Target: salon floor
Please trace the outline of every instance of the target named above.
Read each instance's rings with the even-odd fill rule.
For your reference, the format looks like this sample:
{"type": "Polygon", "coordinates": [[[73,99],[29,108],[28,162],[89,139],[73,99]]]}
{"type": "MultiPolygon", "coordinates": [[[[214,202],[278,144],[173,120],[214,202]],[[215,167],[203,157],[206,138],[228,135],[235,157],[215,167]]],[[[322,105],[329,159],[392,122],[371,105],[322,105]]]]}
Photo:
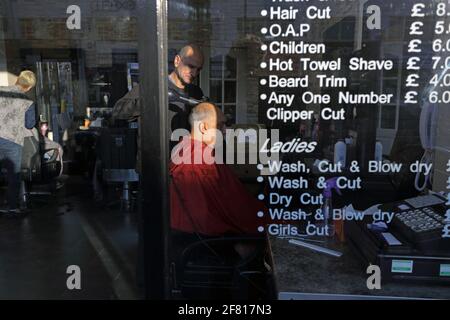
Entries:
{"type": "Polygon", "coordinates": [[[87,181],[78,175],[67,179],[64,186],[53,196],[36,196],[32,199],[30,212],[24,218],[12,218],[8,216],[0,216],[0,299],[139,299],[140,295],[136,283],[137,228],[134,214],[122,212],[117,208],[106,208],[97,206],[91,199],[87,181]],[[78,273],[70,270],[68,266],[78,266],[81,289],[69,289],[68,285],[76,283],[78,273]]]}

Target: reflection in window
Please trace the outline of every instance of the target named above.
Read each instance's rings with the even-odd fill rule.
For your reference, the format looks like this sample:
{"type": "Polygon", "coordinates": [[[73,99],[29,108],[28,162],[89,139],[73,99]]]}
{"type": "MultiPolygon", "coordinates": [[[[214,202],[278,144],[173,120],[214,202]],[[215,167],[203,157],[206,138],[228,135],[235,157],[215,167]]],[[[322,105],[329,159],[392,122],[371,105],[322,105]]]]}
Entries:
{"type": "Polygon", "coordinates": [[[214,102],[219,103],[217,102],[222,101],[222,84],[221,80],[211,80],[210,83],[210,99],[214,102]]]}
{"type": "Polygon", "coordinates": [[[237,62],[235,58],[228,55],[215,55],[210,58],[210,99],[222,109],[227,119],[227,125],[235,124],[236,120],[237,86],[237,62]]]}
{"type": "Polygon", "coordinates": [[[394,105],[383,105],[381,108],[381,128],[386,129],[396,129],[396,106],[394,105]]]}

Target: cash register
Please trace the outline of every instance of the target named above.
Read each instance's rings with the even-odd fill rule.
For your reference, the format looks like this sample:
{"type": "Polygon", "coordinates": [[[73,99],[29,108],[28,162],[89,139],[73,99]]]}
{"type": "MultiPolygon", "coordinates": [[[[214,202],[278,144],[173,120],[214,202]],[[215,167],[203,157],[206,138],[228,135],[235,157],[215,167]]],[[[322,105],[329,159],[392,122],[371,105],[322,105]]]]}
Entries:
{"type": "Polygon", "coordinates": [[[347,241],[354,252],[366,266],[370,264],[378,265],[381,270],[383,282],[396,281],[433,282],[450,285],[450,238],[443,237],[448,227],[445,214],[447,210],[446,199],[437,193],[382,205],[378,208],[385,212],[393,212],[393,218],[389,224],[384,224],[384,228],[377,227],[372,215],[365,215],[361,221],[346,221],[344,229],[347,241]]]}

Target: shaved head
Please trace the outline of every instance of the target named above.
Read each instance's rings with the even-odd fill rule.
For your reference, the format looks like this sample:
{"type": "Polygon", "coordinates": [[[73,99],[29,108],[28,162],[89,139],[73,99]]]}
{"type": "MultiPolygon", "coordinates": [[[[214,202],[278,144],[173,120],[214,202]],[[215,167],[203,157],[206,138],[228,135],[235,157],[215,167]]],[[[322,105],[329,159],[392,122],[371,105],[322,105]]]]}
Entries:
{"type": "Polygon", "coordinates": [[[217,130],[221,131],[224,129],[225,121],[225,117],[221,109],[209,102],[203,102],[194,107],[189,117],[189,121],[192,129],[191,134],[194,139],[201,140],[208,144],[215,144],[216,140],[217,130]]]}
{"type": "Polygon", "coordinates": [[[207,122],[212,125],[216,123],[216,119],[218,114],[221,110],[213,104],[208,102],[204,102],[197,105],[191,112],[189,119],[191,126],[193,126],[195,122],[207,122]]]}
{"type": "Polygon", "coordinates": [[[193,44],[189,44],[181,48],[181,49],[178,54],[180,57],[185,58],[193,56],[196,56],[196,58],[200,58],[203,63],[204,58],[203,54],[201,50],[198,45],[193,44]]]}

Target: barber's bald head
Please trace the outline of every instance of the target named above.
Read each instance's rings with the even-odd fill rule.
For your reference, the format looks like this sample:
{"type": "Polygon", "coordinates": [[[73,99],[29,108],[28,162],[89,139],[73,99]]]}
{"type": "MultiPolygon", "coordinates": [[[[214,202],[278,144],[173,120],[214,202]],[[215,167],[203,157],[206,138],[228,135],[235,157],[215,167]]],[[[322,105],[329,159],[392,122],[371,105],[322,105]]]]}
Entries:
{"type": "Polygon", "coordinates": [[[180,57],[185,58],[191,57],[194,56],[201,59],[203,63],[203,53],[200,48],[200,47],[194,44],[189,44],[181,48],[181,49],[178,54],[180,57]]]}
{"type": "Polygon", "coordinates": [[[213,104],[208,102],[204,102],[197,105],[191,112],[189,119],[191,126],[191,134],[194,139],[202,141],[209,145],[214,145],[216,141],[218,131],[222,133],[225,126],[225,117],[221,109],[213,104]]]}
{"type": "Polygon", "coordinates": [[[174,62],[174,75],[183,87],[188,84],[192,84],[193,82],[200,72],[203,66],[204,60],[203,54],[201,50],[197,45],[193,44],[188,44],[182,48],[176,56],[174,62]]]}

